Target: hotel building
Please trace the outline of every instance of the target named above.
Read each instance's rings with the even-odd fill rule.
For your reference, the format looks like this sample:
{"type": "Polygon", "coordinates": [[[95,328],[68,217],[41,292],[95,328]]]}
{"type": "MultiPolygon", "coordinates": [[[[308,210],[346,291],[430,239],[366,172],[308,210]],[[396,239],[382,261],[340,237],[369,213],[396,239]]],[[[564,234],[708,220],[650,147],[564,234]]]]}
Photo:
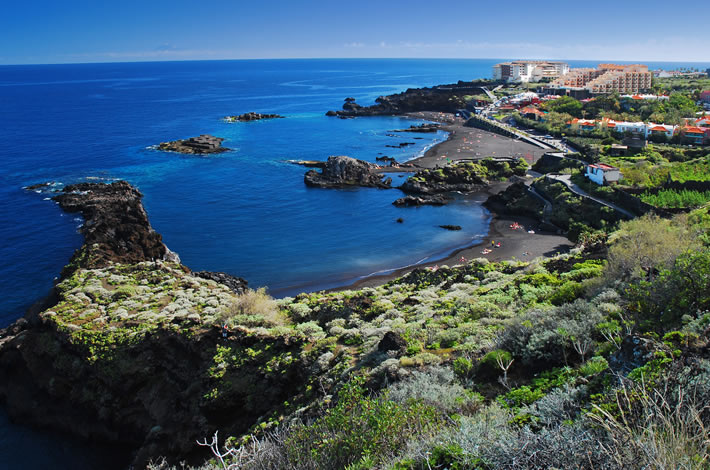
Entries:
{"type": "Polygon", "coordinates": [[[564,62],[558,61],[521,60],[500,63],[493,66],[493,78],[496,80],[502,80],[510,83],[519,82],[525,83],[530,82],[536,82],[545,79],[552,79],[566,75],[570,69],[568,64],[564,62]]]}

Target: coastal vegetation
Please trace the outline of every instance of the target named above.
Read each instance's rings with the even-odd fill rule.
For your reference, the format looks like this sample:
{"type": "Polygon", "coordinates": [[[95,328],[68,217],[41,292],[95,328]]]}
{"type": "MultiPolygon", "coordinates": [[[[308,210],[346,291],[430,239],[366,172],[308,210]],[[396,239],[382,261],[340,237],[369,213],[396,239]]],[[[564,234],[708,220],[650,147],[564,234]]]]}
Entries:
{"type": "MultiPolygon", "coordinates": [[[[604,243],[609,255],[598,256],[592,246],[583,246],[569,254],[547,260],[495,263],[480,259],[459,266],[418,270],[380,287],[326,294],[304,294],[277,302],[289,321],[290,335],[308,329],[307,345],[295,360],[322,374],[306,396],[307,409],[295,398],[275,419],[262,421],[237,439],[214,440],[211,447],[221,457],[202,468],[221,468],[220,459],[236,468],[385,468],[392,469],[463,468],[705,468],[710,455],[707,437],[710,363],[702,352],[708,343],[710,295],[706,289],[710,252],[696,235],[708,226],[683,217],[670,221],[642,218],[620,224],[620,229],[604,243]]],[[[250,354],[256,357],[265,353],[256,348],[250,354]]],[[[241,365],[227,363],[227,369],[241,365]]]]}
{"type": "MultiPolygon", "coordinates": [[[[380,286],[336,292],[303,293],[291,298],[273,299],[262,289],[233,288],[200,276],[175,261],[103,262],[75,260],[75,267],[56,287],[56,303],[39,314],[39,327],[20,326],[20,336],[2,338],[3,344],[31,344],[3,352],[0,370],[26,363],[25,373],[54,406],[88,411],[85,423],[94,414],[122,423],[121,441],[140,447],[135,464],[167,469],[185,459],[195,464],[206,457],[194,440],[213,451],[212,460],[200,468],[384,468],[391,469],[466,468],[528,468],[581,466],[585,468],[640,468],[658,465],[702,469],[710,457],[710,444],[703,437],[710,420],[706,403],[710,396],[710,363],[707,355],[710,300],[710,218],[707,206],[669,220],[647,215],[630,221],[605,219],[605,210],[588,207],[567,193],[563,184],[542,178],[535,185],[567,210],[551,216],[572,230],[578,213],[590,218],[578,223],[591,228],[598,217],[600,231],[578,236],[579,246],[565,255],[525,261],[464,260],[458,265],[420,268],[380,286]],[[86,385],[79,391],[65,393],[70,382],[79,380],[86,385]]],[[[89,258],[102,246],[96,243],[85,250],[89,258]]],[[[11,374],[4,386],[20,381],[11,374]]]]}
{"type": "Polygon", "coordinates": [[[525,176],[528,166],[523,158],[504,159],[483,158],[474,162],[462,162],[454,163],[438,168],[421,170],[409,178],[399,189],[409,193],[430,194],[457,191],[470,192],[496,181],[505,181],[514,176],[525,176]]]}

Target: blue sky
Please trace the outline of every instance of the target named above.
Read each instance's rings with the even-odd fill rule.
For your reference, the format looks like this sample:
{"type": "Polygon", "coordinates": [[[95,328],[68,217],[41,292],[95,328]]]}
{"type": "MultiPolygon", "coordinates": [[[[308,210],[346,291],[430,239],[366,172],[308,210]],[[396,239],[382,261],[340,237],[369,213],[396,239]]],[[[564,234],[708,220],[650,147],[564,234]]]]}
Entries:
{"type": "Polygon", "coordinates": [[[709,30],[710,4],[706,2],[679,5],[666,1],[649,0],[629,2],[624,0],[566,1],[436,1],[306,0],[281,1],[205,0],[200,2],[152,0],[135,1],[15,0],[6,3],[0,16],[0,64],[95,62],[211,59],[375,57],[448,58],[527,58],[710,62],[709,30]]]}

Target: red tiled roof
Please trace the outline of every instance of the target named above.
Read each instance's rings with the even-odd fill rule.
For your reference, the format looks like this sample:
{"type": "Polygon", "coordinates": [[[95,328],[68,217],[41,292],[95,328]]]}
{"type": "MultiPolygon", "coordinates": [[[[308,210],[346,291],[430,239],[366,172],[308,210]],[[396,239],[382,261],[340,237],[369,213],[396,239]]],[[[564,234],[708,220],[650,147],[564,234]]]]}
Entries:
{"type": "Polygon", "coordinates": [[[657,131],[666,132],[669,130],[662,126],[656,126],[650,129],[652,131],[657,131]]]}
{"type": "Polygon", "coordinates": [[[606,125],[609,127],[616,127],[616,123],[612,122],[610,122],[606,125]]]}
{"type": "Polygon", "coordinates": [[[684,129],[685,133],[702,134],[704,134],[705,130],[701,128],[697,127],[687,127],[684,129]]]}

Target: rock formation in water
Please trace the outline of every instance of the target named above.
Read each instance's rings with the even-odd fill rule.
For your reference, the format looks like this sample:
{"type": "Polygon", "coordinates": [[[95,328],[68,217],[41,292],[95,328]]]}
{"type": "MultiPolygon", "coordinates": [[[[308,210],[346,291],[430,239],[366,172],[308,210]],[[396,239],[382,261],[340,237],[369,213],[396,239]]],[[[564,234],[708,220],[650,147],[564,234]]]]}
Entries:
{"type": "Polygon", "coordinates": [[[391,188],[391,178],[384,178],[376,170],[381,169],[378,165],[349,157],[345,156],[330,156],[321,172],[315,170],[311,170],[306,173],[304,179],[306,185],[314,187],[327,188],[339,188],[353,186],[372,187],[386,189],[391,188]]]}
{"type": "Polygon", "coordinates": [[[248,112],[240,115],[227,116],[223,119],[228,122],[234,122],[239,121],[244,122],[260,120],[267,119],[275,119],[284,118],[284,116],[277,114],[264,114],[252,112],[248,112]]]}
{"type": "Polygon", "coordinates": [[[71,270],[81,268],[91,269],[104,267],[111,263],[135,263],[143,261],[164,260],[179,262],[179,257],[168,249],[162,241],[162,237],[151,226],[141,201],[143,194],[124,180],[109,184],[97,183],[82,183],[66,186],[61,193],[52,198],[67,212],[79,212],[85,220],[79,231],[84,235],[84,245],[75,252],[69,264],[63,272],[63,276],[71,274],[71,270]]]}
{"type": "Polygon", "coordinates": [[[187,139],[160,143],[157,148],[163,151],[169,151],[187,154],[212,154],[230,151],[232,149],[220,146],[225,139],[205,134],[187,139]]]}
{"type": "Polygon", "coordinates": [[[409,195],[398,199],[393,202],[393,205],[400,207],[404,207],[417,206],[427,205],[440,206],[448,204],[448,199],[441,195],[425,196],[415,196],[409,195]]]}

